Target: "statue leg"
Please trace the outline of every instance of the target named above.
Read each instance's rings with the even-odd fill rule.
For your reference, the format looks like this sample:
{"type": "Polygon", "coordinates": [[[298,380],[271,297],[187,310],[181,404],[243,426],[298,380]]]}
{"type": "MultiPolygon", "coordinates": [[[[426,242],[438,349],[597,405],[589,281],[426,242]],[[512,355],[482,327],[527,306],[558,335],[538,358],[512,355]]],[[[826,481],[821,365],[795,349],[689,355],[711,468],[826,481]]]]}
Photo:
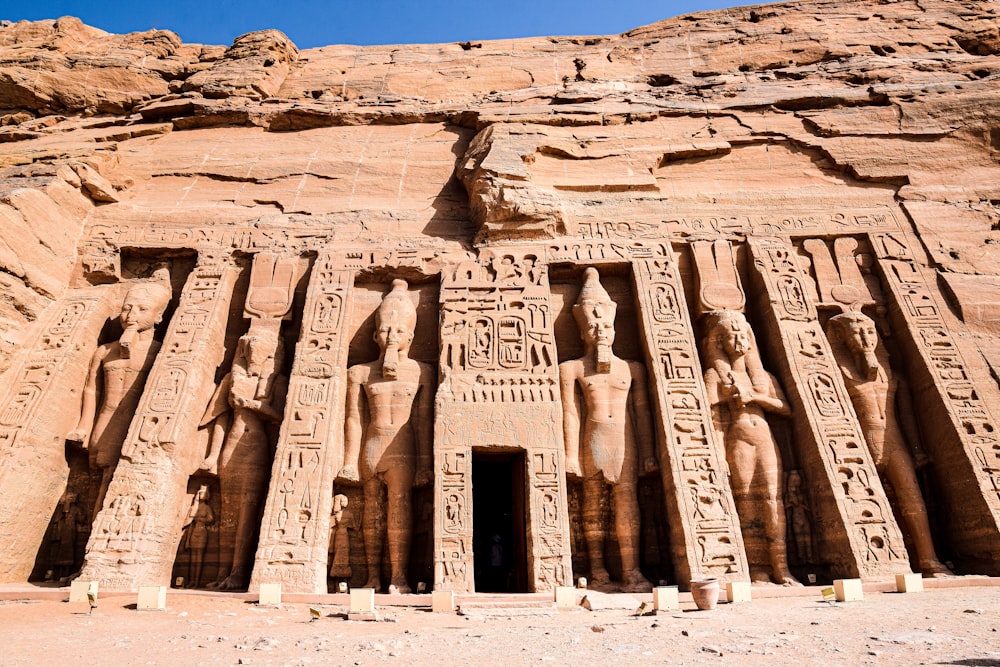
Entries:
{"type": "Polygon", "coordinates": [[[231,589],[242,589],[248,586],[256,545],[255,537],[259,528],[266,491],[269,468],[266,460],[269,449],[266,433],[257,419],[252,417],[256,423],[248,426],[242,445],[245,457],[240,466],[241,478],[239,495],[234,499],[238,504],[238,510],[233,567],[224,587],[231,589]]]}
{"type": "Polygon", "coordinates": [[[770,582],[770,572],[762,567],[764,556],[759,541],[752,538],[747,528],[755,523],[759,516],[759,510],[752,493],[752,486],[757,463],[756,458],[757,454],[755,446],[741,438],[733,437],[731,433],[726,437],[726,449],[727,461],[730,471],[730,481],[734,500],[745,542],[752,580],[758,582],[770,582]]]}
{"type": "Polygon", "coordinates": [[[601,500],[605,491],[605,484],[602,476],[599,474],[583,480],[583,501],[582,516],[584,537],[587,545],[590,568],[590,583],[602,585],[608,584],[610,580],[604,561],[604,534],[601,521],[601,500]]]}
{"type": "MultiPolygon", "coordinates": [[[[220,527],[226,531],[239,525],[239,495],[241,487],[240,471],[235,469],[232,464],[234,450],[240,446],[239,442],[244,436],[247,424],[237,412],[223,447],[219,468],[220,527]]],[[[235,547],[232,549],[220,548],[220,557],[219,578],[216,582],[209,584],[209,588],[225,588],[227,580],[235,564],[235,547]]]]}
{"type": "Polygon", "coordinates": [[[398,467],[385,473],[388,500],[387,505],[387,535],[391,574],[389,593],[400,594],[410,594],[411,590],[408,581],[408,568],[412,539],[412,490],[414,474],[398,467]]]}
{"type": "Polygon", "coordinates": [[[650,582],[643,576],[639,567],[639,550],[641,521],[638,501],[636,481],[623,479],[613,486],[614,509],[616,532],[619,544],[622,567],[622,580],[626,592],[648,592],[651,588],[650,582]]]}
{"type": "Polygon", "coordinates": [[[365,588],[373,588],[378,592],[381,588],[381,560],[383,548],[383,514],[381,506],[382,481],[374,475],[364,483],[363,534],[368,573],[368,577],[365,588]]]}
{"type": "Polygon", "coordinates": [[[112,466],[102,468],[101,480],[94,508],[92,517],[96,518],[103,507],[106,496],[115,468],[112,466]]]}
{"type": "Polygon", "coordinates": [[[887,447],[891,448],[886,457],[887,463],[884,473],[895,491],[902,520],[913,541],[917,558],[917,565],[914,569],[930,577],[952,575],[951,571],[937,559],[931,533],[925,505],[916,475],[915,466],[908,452],[898,444],[886,443],[887,447]]]}
{"type": "Polygon", "coordinates": [[[763,520],[773,578],[776,583],[787,585],[799,585],[798,581],[791,575],[787,563],[786,520],[782,494],[783,468],[777,446],[770,437],[770,447],[763,447],[758,453],[758,465],[763,486],[760,490],[763,497],[763,520]]]}

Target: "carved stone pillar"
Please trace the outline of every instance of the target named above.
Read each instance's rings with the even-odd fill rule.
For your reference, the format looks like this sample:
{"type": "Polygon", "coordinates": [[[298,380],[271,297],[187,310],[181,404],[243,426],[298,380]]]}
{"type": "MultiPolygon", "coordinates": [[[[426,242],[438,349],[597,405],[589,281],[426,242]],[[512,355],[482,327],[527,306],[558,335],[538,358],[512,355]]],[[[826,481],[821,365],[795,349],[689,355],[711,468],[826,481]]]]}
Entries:
{"type": "Polygon", "coordinates": [[[870,240],[886,290],[887,304],[894,334],[907,358],[911,388],[920,413],[917,417],[924,430],[924,444],[932,459],[948,513],[947,529],[951,549],[957,562],[964,567],[978,572],[1000,575],[1000,477],[1000,424],[976,390],[970,369],[942,316],[942,299],[927,281],[910,248],[910,243],[902,233],[870,234],[870,240]]]}
{"type": "Polygon", "coordinates": [[[344,433],[345,376],[349,340],[345,330],[355,273],[336,267],[332,252],[321,252],[313,267],[303,314],[300,338],[296,346],[285,411],[274,461],[250,588],[256,591],[261,583],[280,581],[285,592],[327,593],[327,554],[332,506],[332,486],[335,475],[342,465],[344,433]]]}
{"type": "Polygon", "coordinates": [[[791,244],[775,239],[750,239],[749,243],[758,291],[758,312],[765,315],[769,336],[758,335],[759,342],[766,340],[775,368],[781,368],[786,391],[793,404],[797,453],[819,515],[814,532],[819,552],[829,559],[835,575],[857,577],[885,576],[909,572],[907,554],[900,529],[896,523],[831,348],[817,317],[816,309],[805,286],[808,276],[800,267],[791,244]]]}
{"type": "Polygon", "coordinates": [[[634,261],[633,272],[644,343],[650,360],[649,369],[657,410],[658,440],[662,444],[659,455],[675,570],[679,583],[706,577],[717,577],[725,581],[748,580],[749,572],[740,528],[730,488],[723,444],[718,442],[710,418],[710,412],[692,325],[678,271],[672,258],[634,261]]]}
{"type": "Polygon", "coordinates": [[[84,579],[99,580],[103,588],[134,591],[140,585],[168,585],[181,532],[182,510],[188,476],[197,468],[204,453],[193,446],[202,413],[214,386],[214,373],[223,359],[225,333],[233,287],[239,270],[226,256],[203,253],[185,285],[158,356],[150,372],[143,395],[124,444],[120,460],[102,508],[94,522],[81,575],[84,579]]]}
{"type": "Polygon", "coordinates": [[[80,389],[85,383],[89,366],[102,328],[111,315],[118,291],[113,287],[73,289],[52,306],[35,326],[37,334],[5,376],[6,382],[0,403],[0,489],[0,540],[5,556],[0,562],[0,583],[23,582],[28,579],[51,516],[65,488],[69,472],[65,454],[65,439],[79,417],[80,389]]]}
{"type": "Polygon", "coordinates": [[[435,414],[435,589],[464,592],[474,590],[472,459],[474,450],[523,452],[526,505],[526,548],[529,591],[542,591],[569,584],[572,578],[568,514],[561,429],[562,417],[547,274],[539,261],[540,254],[530,254],[523,248],[516,251],[491,251],[494,255],[453,266],[441,276],[441,363],[443,376],[437,394],[435,414]]]}

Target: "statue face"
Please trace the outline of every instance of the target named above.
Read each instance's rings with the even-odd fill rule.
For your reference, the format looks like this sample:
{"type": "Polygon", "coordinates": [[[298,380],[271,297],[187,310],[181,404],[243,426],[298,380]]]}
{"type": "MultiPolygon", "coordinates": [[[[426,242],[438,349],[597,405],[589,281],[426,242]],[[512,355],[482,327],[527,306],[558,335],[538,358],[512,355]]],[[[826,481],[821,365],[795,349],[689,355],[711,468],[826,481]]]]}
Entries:
{"type": "Polygon", "coordinates": [[[850,320],[845,327],[845,342],[852,351],[857,353],[874,352],[877,346],[878,338],[876,330],[873,322],[869,320],[850,320]]]}
{"type": "Polygon", "coordinates": [[[384,316],[378,317],[374,337],[381,350],[393,348],[401,352],[407,352],[413,337],[413,327],[414,323],[409,321],[408,317],[402,316],[396,311],[391,311],[384,316]]]}
{"type": "Polygon", "coordinates": [[[161,313],[155,302],[156,300],[150,292],[142,288],[134,288],[128,292],[124,300],[120,320],[123,327],[127,329],[135,329],[139,331],[144,331],[150,329],[159,321],[161,313]]]}
{"type": "Polygon", "coordinates": [[[612,345],[615,337],[614,322],[616,310],[616,304],[608,299],[587,299],[576,305],[582,313],[584,325],[581,332],[585,342],[592,345],[612,345]]]}
{"type": "Polygon", "coordinates": [[[741,322],[733,322],[722,337],[722,343],[727,355],[731,358],[741,357],[749,352],[752,348],[750,333],[748,326],[741,322]]]}

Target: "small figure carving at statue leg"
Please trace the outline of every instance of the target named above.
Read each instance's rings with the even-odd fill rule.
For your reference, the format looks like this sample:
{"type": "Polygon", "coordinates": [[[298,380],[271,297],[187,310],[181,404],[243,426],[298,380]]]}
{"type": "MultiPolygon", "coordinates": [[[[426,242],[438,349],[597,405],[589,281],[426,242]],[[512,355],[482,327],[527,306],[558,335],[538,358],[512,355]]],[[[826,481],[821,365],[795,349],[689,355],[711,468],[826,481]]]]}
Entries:
{"type": "Polygon", "coordinates": [[[183,528],[182,549],[189,552],[188,588],[199,588],[201,584],[201,576],[205,552],[207,548],[210,527],[215,521],[214,513],[209,503],[210,495],[209,486],[201,485],[194,497],[183,528]]]}

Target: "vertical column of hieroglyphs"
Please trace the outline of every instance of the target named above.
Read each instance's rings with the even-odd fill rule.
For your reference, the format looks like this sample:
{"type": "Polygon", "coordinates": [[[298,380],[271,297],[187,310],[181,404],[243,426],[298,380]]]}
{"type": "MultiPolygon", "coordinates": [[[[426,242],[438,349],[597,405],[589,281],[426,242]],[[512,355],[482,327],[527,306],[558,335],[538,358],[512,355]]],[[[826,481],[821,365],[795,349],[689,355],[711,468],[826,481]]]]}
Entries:
{"type": "Polygon", "coordinates": [[[691,320],[677,268],[672,257],[639,260],[632,264],[644,340],[649,357],[651,382],[659,409],[658,428],[662,448],[659,456],[678,582],[714,576],[724,580],[746,580],[749,575],[739,523],[727,477],[724,451],[710,422],[710,412],[691,320]]]}
{"type": "Polygon", "coordinates": [[[543,591],[571,580],[569,528],[561,436],[558,426],[561,422],[557,368],[547,274],[539,252],[517,251],[492,251],[477,261],[469,260],[444,273],[441,291],[441,361],[443,377],[437,396],[435,436],[435,504],[438,524],[435,528],[435,585],[438,589],[473,590],[471,461],[473,446],[525,450],[528,489],[527,536],[530,588],[543,591]]]}
{"type": "Polygon", "coordinates": [[[65,439],[79,417],[72,407],[80,405],[79,390],[85,383],[91,357],[97,345],[100,332],[111,313],[115,287],[73,289],[49,309],[44,318],[36,324],[34,341],[8,371],[0,405],[0,523],[0,541],[5,555],[0,564],[0,582],[24,582],[29,576],[51,515],[65,487],[69,471],[65,455],[65,439]]]}
{"type": "Polygon", "coordinates": [[[911,387],[920,407],[931,410],[919,420],[927,431],[925,441],[948,505],[948,531],[956,558],[969,560],[968,566],[997,575],[1000,571],[996,556],[1000,550],[1000,425],[976,389],[968,366],[941,315],[941,301],[924,277],[903,233],[869,235],[887,291],[892,321],[898,338],[909,359],[911,387]]]}
{"type": "Polygon", "coordinates": [[[201,252],[196,266],[185,285],[126,438],[120,460],[103,505],[93,525],[81,576],[113,589],[132,589],[145,584],[168,585],[184,516],[178,508],[183,501],[188,477],[197,468],[204,453],[193,446],[202,413],[213,389],[215,371],[223,359],[225,334],[231,297],[238,270],[228,255],[214,254],[211,250],[201,252]]]}
{"type": "Polygon", "coordinates": [[[354,279],[353,272],[339,267],[334,253],[325,250],[318,257],[312,270],[303,313],[300,338],[296,347],[284,417],[280,433],[260,535],[251,588],[256,589],[262,583],[280,581],[287,592],[327,593],[327,550],[334,476],[341,466],[344,425],[343,411],[348,341],[345,331],[354,279]]]}
{"type": "Polygon", "coordinates": [[[771,239],[751,239],[749,243],[752,255],[754,271],[762,289],[759,297],[770,305],[764,308],[770,331],[780,333],[779,340],[771,339],[770,349],[777,365],[787,364],[786,389],[792,399],[797,451],[821,518],[816,532],[820,550],[829,560],[836,574],[864,577],[909,572],[908,559],[902,536],[891,510],[830,345],[817,318],[816,308],[806,288],[807,275],[800,267],[790,243],[771,239]]]}

